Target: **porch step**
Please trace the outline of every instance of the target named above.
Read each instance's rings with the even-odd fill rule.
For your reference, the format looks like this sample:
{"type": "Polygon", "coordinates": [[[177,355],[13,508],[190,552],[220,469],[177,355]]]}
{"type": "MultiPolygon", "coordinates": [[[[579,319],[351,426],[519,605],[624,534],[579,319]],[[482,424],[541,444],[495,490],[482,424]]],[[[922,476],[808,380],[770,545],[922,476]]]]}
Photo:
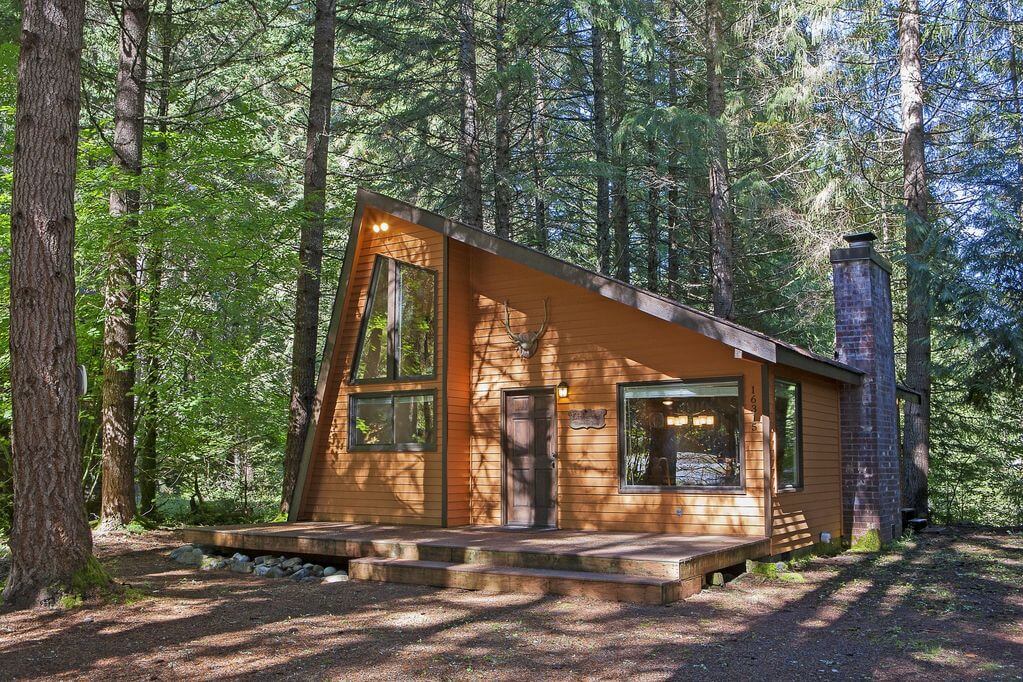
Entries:
{"type": "Polygon", "coordinates": [[[351,560],[348,573],[352,579],[443,587],[501,593],[552,594],[571,596],[583,596],[597,599],[652,604],[667,604],[692,595],[702,588],[702,576],[680,580],[637,575],[491,565],[483,564],[389,558],[363,558],[351,560]]]}

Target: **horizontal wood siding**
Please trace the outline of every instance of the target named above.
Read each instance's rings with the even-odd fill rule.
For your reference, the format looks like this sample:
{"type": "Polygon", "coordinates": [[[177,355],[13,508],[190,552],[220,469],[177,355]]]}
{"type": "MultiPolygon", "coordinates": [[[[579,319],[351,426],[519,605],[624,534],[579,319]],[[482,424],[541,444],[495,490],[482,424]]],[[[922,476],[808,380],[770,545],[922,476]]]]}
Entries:
{"type": "MultiPolygon", "coordinates": [[[[443,319],[444,284],[443,237],[431,230],[368,209],[364,217],[347,296],[344,304],[332,372],[328,381],[300,517],[304,520],[440,525],[442,517],[442,465],[443,429],[437,424],[437,450],[433,452],[349,452],[347,446],[348,398],[352,393],[418,389],[434,389],[441,400],[440,380],[350,385],[349,381],[360,324],[363,316],[375,257],[379,254],[438,271],[438,319],[443,319]],[[391,228],[385,233],[373,233],[371,225],[385,219],[391,228]]],[[[444,350],[441,338],[438,342],[436,364],[439,377],[444,350]]]]}
{"type": "Polygon", "coordinates": [[[555,385],[564,379],[570,386],[570,398],[558,404],[558,470],[559,526],[566,529],[631,530],[655,532],[763,535],[765,527],[763,437],[759,430],[762,383],[761,364],[735,358],[732,348],[506,259],[473,249],[469,255],[472,282],[473,326],[472,344],[470,474],[471,522],[482,524],[501,523],[501,390],[555,385]],[[617,384],[626,382],[742,376],[745,423],[745,491],[738,493],[619,493],[617,384]],[[508,300],[515,332],[541,326],[544,298],[549,297],[550,325],[532,359],[521,359],[503,327],[504,301],[508,300]],[[569,427],[568,409],[606,408],[606,427],[598,430],[574,430],[569,427]]]}
{"type": "Polygon", "coordinates": [[[820,532],[829,532],[836,539],[842,535],[841,490],[841,469],[839,435],[839,384],[793,369],[778,367],[772,376],[799,382],[802,388],[802,406],[804,486],[801,490],[776,492],[773,497],[773,522],[772,553],[781,553],[809,546],[820,540],[820,532]]]}

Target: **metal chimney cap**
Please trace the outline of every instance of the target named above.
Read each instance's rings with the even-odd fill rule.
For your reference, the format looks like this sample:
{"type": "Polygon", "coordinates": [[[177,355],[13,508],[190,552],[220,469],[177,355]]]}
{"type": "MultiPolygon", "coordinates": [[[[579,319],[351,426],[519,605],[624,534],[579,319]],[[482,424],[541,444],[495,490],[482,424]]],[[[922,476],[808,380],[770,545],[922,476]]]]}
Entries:
{"type": "Polygon", "coordinates": [[[869,243],[877,240],[876,234],[871,231],[866,231],[864,232],[851,233],[843,236],[843,239],[851,246],[862,244],[869,244],[869,243]]]}

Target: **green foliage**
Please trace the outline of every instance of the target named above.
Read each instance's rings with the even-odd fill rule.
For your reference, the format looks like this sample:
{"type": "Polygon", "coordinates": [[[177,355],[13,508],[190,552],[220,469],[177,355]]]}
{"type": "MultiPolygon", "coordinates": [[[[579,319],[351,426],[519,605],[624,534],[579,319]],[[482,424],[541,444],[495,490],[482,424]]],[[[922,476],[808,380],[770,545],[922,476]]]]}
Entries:
{"type": "Polygon", "coordinates": [[[857,537],[854,537],[850,546],[849,551],[855,553],[873,553],[880,552],[883,547],[880,538],[879,532],[874,528],[857,537]]]}

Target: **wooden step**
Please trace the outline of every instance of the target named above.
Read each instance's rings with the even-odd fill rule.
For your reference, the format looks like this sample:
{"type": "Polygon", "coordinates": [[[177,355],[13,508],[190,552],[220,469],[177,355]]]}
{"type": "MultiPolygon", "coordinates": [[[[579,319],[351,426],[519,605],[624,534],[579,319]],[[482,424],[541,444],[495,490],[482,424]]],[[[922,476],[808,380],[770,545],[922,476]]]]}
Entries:
{"type": "Polygon", "coordinates": [[[389,558],[363,558],[352,560],[349,565],[349,575],[352,579],[422,585],[501,593],[552,594],[648,604],[667,604],[694,594],[702,588],[702,576],[682,580],[623,574],[493,565],[389,558]]]}

